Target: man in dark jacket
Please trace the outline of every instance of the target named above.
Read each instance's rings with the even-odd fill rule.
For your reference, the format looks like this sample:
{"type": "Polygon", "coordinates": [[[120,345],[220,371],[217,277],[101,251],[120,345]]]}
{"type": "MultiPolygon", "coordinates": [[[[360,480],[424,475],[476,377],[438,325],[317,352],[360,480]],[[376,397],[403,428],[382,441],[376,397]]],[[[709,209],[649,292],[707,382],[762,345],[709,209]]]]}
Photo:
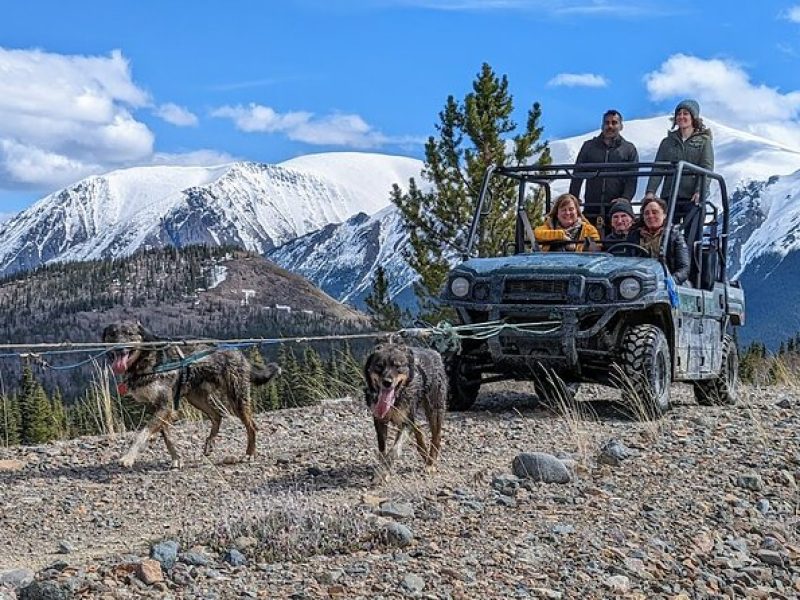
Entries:
{"type": "MultiPolygon", "coordinates": [[[[603,117],[601,134],[583,143],[576,160],[576,164],[589,163],[613,163],[624,162],[637,163],[639,159],[636,147],[620,135],[623,128],[623,118],[619,110],[607,110],[603,117]]],[[[585,217],[600,228],[603,223],[597,219],[603,219],[613,199],[620,198],[632,199],[635,195],[637,180],[635,176],[621,177],[590,177],[586,179],[586,186],[582,211],[585,217]]],[[[579,198],[583,179],[578,176],[581,170],[576,168],[574,173],[576,177],[572,179],[569,192],[579,198]]],[[[601,228],[607,230],[607,226],[601,228]]]]}

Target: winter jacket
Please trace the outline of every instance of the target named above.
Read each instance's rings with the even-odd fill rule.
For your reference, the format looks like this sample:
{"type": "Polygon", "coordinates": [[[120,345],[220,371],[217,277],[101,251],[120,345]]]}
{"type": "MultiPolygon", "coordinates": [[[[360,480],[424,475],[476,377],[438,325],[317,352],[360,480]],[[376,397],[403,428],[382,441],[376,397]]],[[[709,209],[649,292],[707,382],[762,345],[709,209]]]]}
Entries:
{"type": "MultiPolygon", "coordinates": [[[[682,160],[710,170],[714,170],[714,155],[711,131],[707,129],[701,132],[695,132],[684,142],[679,130],[669,131],[667,135],[661,142],[655,158],[655,162],[677,162],[682,160]]],[[[690,199],[695,192],[700,192],[702,178],[692,174],[683,174],[679,185],[677,197],[681,199],[690,199]]],[[[672,177],[650,176],[646,190],[655,194],[663,178],[665,179],[663,188],[660,196],[665,199],[669,198],[672,188],[672,177]]],[[[706,181],[706,197],[708,194],[710,180],[706,181]]]]}
{"type": "MultiPolygon", "coordinates": [[[[634,196],[637,185],[637,180],[635,176],[629,177],[601,177],[586,179],[586,186],[582,211],[591,217],[600,216],[605,218],[607,210],[612,200],[622,197],[631,200],[634,196]]],[[[620,135],[613,139],[611,145],[607,145],[601,135],[586,141],[582,146],[576,160],[576,164],[587,163],[609,163],[624,162],[637,163],[639,159],[636,147],[620,135]]],[[[571,181],[569,192],[577,197],[581,197],[580,192],[583,180],[578,177],[571,181]]],[[[575,168],[575,173],[579,173],[580,169],[575,168]]]]}
{"type": "MultiPolygon", "coordinates": [[[[689,249],[679,226],[674,226],[670,231],[669,239],[666,250],[666,264],[676,284],[682,284],[688,279],[690,268],[690,256],[689,249]]],[[[630,232],[625,242],[641,245],[641,229],[637,228],[630,232]]],[[[657,258],[656,254],[653,258],[657,258]]]]}
{"type": "MultiPolygon", "coordinates": [[[[570,241],[570,239],[565,230],[556,226],[548,219],[546,223],[535,228],[534,233],[536,240],[542,251],[549,251],[552,242],[570,241]]],[[[553,251],[567,251],[584,252],[585,240],[589,239],[595,242],[599,242],[600,238],[598,231],[593,225],[584,220],[578,238],[571,244],[553,244],[553,251]]]]}

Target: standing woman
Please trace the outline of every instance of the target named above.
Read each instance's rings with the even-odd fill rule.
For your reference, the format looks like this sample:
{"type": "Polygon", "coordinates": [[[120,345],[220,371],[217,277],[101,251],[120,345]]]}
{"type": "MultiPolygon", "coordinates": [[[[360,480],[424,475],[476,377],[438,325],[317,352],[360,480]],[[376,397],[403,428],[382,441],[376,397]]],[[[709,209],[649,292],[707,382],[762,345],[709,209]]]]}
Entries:
{"type": "MultiPolygon", "coordinates": [[[[714,170],[714,156],[711,131],[704,124],[700,116],[700,108],[697,101],[688,99],[682,101],[676,106],[673,119],[674,127],[661,142],[655,158],[656,162],[676,162],[682,160],[710,170],[714,170]]],[[[684,231],[690,246],[699,239],[702,232],[702,208],[693,209],[698,206],[703,178],[693,174],[684,173],[678,184],[677,202],[675,209],[675,221],[684,220],[684,231]]],[[[645,198],[654,198],[663,178],[665,182],[660,197],[669,198],[673,188],[673,177],[651,176],[648,181],[645,198]]],[[[704,196],[708,196],[709,183],[707,179],[704,196]]]]}

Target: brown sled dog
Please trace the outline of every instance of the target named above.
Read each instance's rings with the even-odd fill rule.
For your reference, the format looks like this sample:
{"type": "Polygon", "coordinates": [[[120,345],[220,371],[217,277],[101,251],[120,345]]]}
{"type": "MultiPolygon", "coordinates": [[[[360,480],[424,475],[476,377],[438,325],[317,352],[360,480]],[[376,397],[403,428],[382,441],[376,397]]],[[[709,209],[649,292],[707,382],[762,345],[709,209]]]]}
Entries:
{"type": "MultiPolygon", "coordinates": [[[[252,458],[256,451],[256,426],[253,420],[250,394],[251,384],[264,384],[281,372],[278,364],[270,363],[261,368],[254,367],[239,350],[218,350],[204,355],[184,368],[159,372],[159,365],[173,365],[181,359],[181,353],[166,341],[163,347],[135,347],[110,350],[112,369],[116,375],[124,375],[124,386],[135,401],[153,407],[155,412],[148,424],[137,436],[133,444],[120,461],[123,466],[131,467],[142,449],[152,436],[160,432],[171,457],[173,469],[181,467],[182,461],[168,435],[169,426],[176,416],[175,404],[177,399],[184,398],[192,405],[208,416],[211,421],[211,430],[205,442],[204,455],[210,455],[224,414],[235,414],[243,423],[247,432],[246,459],[252,458]]],[[[103,342],[123,345],[130,343],[159,341],[159,339],[137,322],[122,322],[109,325],[102,331],[103,342]]],[[[184,355],[210,350],[211,346],[193,346],[185,348],[184,355]]]]}
{"type": "Polygon", "coordinates": [[[384,463],[375,476],[379,480],[388,476],[393,462],[399,458],[404,442],[411,430],[414,434],[417,448],[428,470],[433,470],[440,451],[442,429],[448,392],[446,374],[441,356],[436,351],[393,343],[383,343],[376,346],[366,360],[364,371],[366,384],[365,395],[367,404],[372,410],[379,452],[384,463]],[[423,410],[430,427],[431,441],[428,447],[421,429],[415,420],[419,407],[423,410]],[[389,422],[399,428],[391,449],[387,454],[386,446],[389,422]]]}

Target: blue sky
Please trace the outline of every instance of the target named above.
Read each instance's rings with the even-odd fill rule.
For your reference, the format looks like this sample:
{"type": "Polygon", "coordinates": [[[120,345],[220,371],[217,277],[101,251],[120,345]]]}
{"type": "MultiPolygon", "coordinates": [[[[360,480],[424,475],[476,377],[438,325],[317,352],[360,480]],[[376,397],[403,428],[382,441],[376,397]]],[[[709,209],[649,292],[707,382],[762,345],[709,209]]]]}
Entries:
{"type": "Polygon", "coordinates": [[[358,150],[422,157],[422,142],[433,133],[438,113],[450,93],[462,99],[484,61],[509,78],[520,124],[533,101],[543,103],[545,136],[557,139],[598,128],[602,111],[615,106],[629,119],[666,113],[684,96],[700,100],[703,114],[800,149],[800,0],[748,2],[676,0],[670,2],[619,0],[323,0],[158,2],[152,1],[32,1],[4,4],[0,30],[0,213],[16,212],[41,196],[92,173],[141,164],[212,164],[234,159],[278,162],[306,153],[358,150]]]}

